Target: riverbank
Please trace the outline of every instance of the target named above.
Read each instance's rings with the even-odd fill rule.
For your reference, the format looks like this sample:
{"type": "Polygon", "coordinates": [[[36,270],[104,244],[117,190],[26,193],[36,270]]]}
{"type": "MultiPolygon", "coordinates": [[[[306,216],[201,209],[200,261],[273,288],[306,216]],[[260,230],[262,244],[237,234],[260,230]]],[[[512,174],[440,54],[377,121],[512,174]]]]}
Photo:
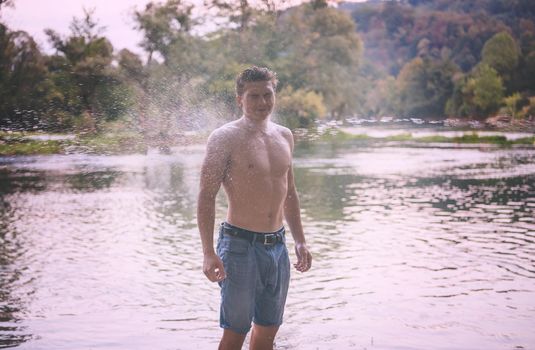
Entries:
{"type": "Polygon", "coordinates": [[[0,134],[0,156],[63,154],[74,154],[78,153],[91,154],[125,154],[146,153],[152,148],[158,149],[163,153],[168,153],[172,147],[194,144],[201,144],[205,142],[207,135],[199,134],[187,133],[176,138],[175,142],[171,143],[164,143],[160,140],[145,138],[142,134],[131,132],[92,134],[49,134],[33,132],[12,132],[2,131],[0,134]]]}
{"type": "MultiPolygon", "coordinates": [[[[204,144],[208,135],[204,133],[185,133],[174,138],[174,142],[165,143],[160,140],[144,138],[142,134],[131,132],[102,133],[97,135],[47,134],[35,132],[13,132],[1,131],[0,136],[0,156],[32,155],[45,154],[123,154],[146,153],[151,149],[157,149],[162,153],[172,153],[172,148],[188,145],[204,144]]],[[[322,142],[336,143],[355,142],[364,146],[377,147],[392,145],[414,147],[434,147],[442,145],[446,146],[471,147],[482,145],[487,145],[495,147],[520,147],[535,148],[535,134],[523,132],[478,131],[472,130],[465,131],[453,130],[418,130],[404,129],[392,130],[364,128],[340,127],[329,127],[313,131],[297,130],[295,134],[298,141],[307,143],[322,142]]]]}
{"type": "Polygon", "coordinates": [[[466,130],[468,131],[448,130],[439,131],[419,130],[409,130],[404,129],[394,130],[374,129],[352,128],[345,128],[332,128],[326,129],[323,133],[314,135],[306,134],[299,135],[304,140],[310,140],[320,142],[338,143],[351,142],[356,142],[365,146],[389,146],[393,144],[399,146],[425,147],[430,146],[434,147],[441,144],[448,146],[456,145],[462,147],[484,145],[507,148],[508,147],[535,147],[535,134],[516,132],[515,133],[494,131],[494,132],[466,130]]]}

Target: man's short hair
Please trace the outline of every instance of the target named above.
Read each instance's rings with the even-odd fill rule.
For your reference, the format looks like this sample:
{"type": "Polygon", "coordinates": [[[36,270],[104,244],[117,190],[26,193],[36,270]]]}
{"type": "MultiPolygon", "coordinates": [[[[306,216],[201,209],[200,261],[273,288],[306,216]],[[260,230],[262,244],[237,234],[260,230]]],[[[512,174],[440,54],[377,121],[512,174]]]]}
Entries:
{"type": "Polygon", "coordinates": [[[276,75],[276,73],[265,67],[252,66],[252,67],[246,69],[237,76],[236,83],[236,95],[241,96],[244,92],[245,84],[246,82],[269,81],[271,82],[274,89],[276,89],[278,81],[276,75]]]}

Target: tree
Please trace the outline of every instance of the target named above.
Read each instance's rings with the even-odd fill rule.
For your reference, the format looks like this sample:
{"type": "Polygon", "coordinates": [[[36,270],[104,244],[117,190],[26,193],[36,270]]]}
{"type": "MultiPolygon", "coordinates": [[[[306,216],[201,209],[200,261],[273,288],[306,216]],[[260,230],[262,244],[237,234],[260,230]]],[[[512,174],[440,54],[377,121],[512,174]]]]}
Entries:
{"type": "Polygon", "coordinates": [[[248,0],[231,1],[227,0],[206,0],[205,5],[210,9],[215,9],[217,12],[217,17],[224,18],[228,20],[228,25],[237,26],[238,30],[243,31],[248,28],[253,16],[254,9],[250,5],[248,0]]]}
{"type": "MultiPolygon", "coordinates": [[[[244,28],[222,28],[206,37],[204,55],[208,54],[207,59],[200,62],[206,69],[203,86],[210,96],[217,96],[227,104],[218,111],[232,111],[234,104],[234,80],[237,73],[252,64],[272,67],[278,73],[283,100],[294,101],[297,109],[285,108],[279,109],[279,117],[288,125],[297,127],[309,124],[320,115],[325,116],[317,105],[322,105],[333,118],[340,118],[354,111],[358,102],[359,85],[357,79],[362,45],[351,20],[347,15],[327,6],[314,7],[310,3],[289,9],[280,16],[256,9],[254,19],[244,28]]],[[[204,102],[210,101],[204,96],[204,102]]]]}
{"type": "Polygon", "coordinates": [[[375,64],[387,74],[397,75],[404,64],[418,56],[418,49],[426,49],[429,58],[437,59],[450,60],[461,68],[464,72],[471,70],[478,62],[484,42],[498,32],[511,30],[500,18],[480,11],[486,1],[473,5],[474,1],[455,2],[450,0],[443,1],[431,0],[429,1],[415,1],[411,7],[406,1],[369,1],[364,3],[354,4],[354,10],[352,16],[357,24],[359,33],[365,43],[366,49],[364,56],[375,64]],[[456,4],[471,8],[475,13],[471,13],[466,9],[458,10],[456,4]]]}
{"type": "Polygon", "coordinates": [[[13,0],[0,0],[0,15],[1,17],[1,13],[2,7],[13,7],[14,5],[14,4],[13,0]]]}
{"type": "Polygon", "coordinates": [[[494,69],[505,81],[509,81],[514,71],[518,64],[520,54],[518,46],[512,36],[506,32],[501,32],[496,34],[485,43],[481,53],[482,58],[481,62],[494,69]]]}
{"type": "Polygon", "coordinates": [[[236,28],[240,33],[256,24],[258,18],[265,16],[276,18],[281,14],[283,8],[287,7],[292,2],[289,0],[262,0],[258,1],[240,0],[205,0],[204,4],[208,11],[215,10],[215,17],[211,20],[218,23],[222,28],[236,28]]]}
{"type": "Polygon", "coordinates": [[[481,116],[488,116],[494,114],[500,107],[504,91],[502,80],[498,74],[493,68],[483,64],[476,71],[475,77],[471,81],[472,83],[470,88],[473,92],[473,101],[476,108],[476,113],[481,116]]]}
{"type": "Polygon", "coordinates": [[[371,83],[372,85],[366,96],[366,114],[374,117],[377,116],[387,116],[399,113],[399,93],[395,78],[392,76],[387,76],[386,78],[377,80],[371,83]]]}
{"type": "Polygon", "coordinates": [[[535,116],[535,97],[531,97],[529,98],[528,99],[528,104],[522,108],[521,115],[524,118],[533,121],[535,116]]]}
{"type": "Polygon", "coordinates": [[[277,106],[277,115],[282,124],[292,129],[299,128],[310,128],[316,120],[324,117],[326,113],[326,109],[324,105],[322,96],[313,91],[306,91],[301,89],[295,90],[290,86],[288,86],[279,93],[277,106]]]}
{"type": "Polygon", "coordinates": [[[535,42],[532,50],[524,53],[520,59],[519,66],[514,77],[514,81],[513,88],[518,91],[526,91],[527,93],[532,95],[535,94],[535,42]]]}
{"type": "Polygon", "coordinates": [[[136,54],[127,49],[123,49],[117,54],[119,68],[121,72],[126,80],[131,80],[139,84],[143,83],[146,77],[146,72],[140,57],[136,54]]]}
{"type": "Polygon", "coordinates": [[[511,124],[515,122],[514,121],[517,117],[517,107],[518,103],[521,99],[521,95],[517,92],[505,98],[504,99],[504,100],[506,107],[508,111],[511,116],[511,124]]]}
{"type": "Polygon", "coordinates": [[[446,103],[452,92],[454,87],[452,78],[459,70],[454,64],[449,61],[436,61],[426,58],[415,58],[403,67],[397,79],[400,101],[399,101],[402,114],[424,118],[442,117],[444,113],[446,103]]]}
{"type": "MultiPolygon", "coordinates": [[[[102,30],[93,17],[93,10],[84,10],[84,18],[74,18],[70,26],[71,34],[68,38],[63,38],[57,33],[49,29],[45,31],[58,54],[48,57],[48,67],[58,95],[56,108],[63,110],[68,114],[78,116],[78,125],[86,131],[98,131],[104,121],[116,118],[127,108],[125,104],[125,90],[112,65],[113,55],[113,48],[109,40],[101,35],[102,30]]],[[[74,125],[57,125],[61,127],[69,127],[74,125]]]]}
{"type": "Polygon", "coordinates": [[[32,37],[23,31],[11,31],[4,25],[0,23],[0,126],[12,128],[31,128],[39,126],[40,122],[39,116],[45,108],[49,92],[49,85],[46,78],[47,72],[44,59],[32,37]]]}
{"type": "Polygon", "coordinates": [[[358,67],[361,62],[362,44],[359,37],[356,33],[354,23],[348,15],[330,7],[321,7],[314,9],[310,4],[305,4],[290,10],[287,17],[282,17],[277,27],[284,38],[284,45],[280,47],[279,54],[275,62],[277,70],[283,72],[284,80],[295,89],[311,90],[323,96],[324,102],[329,114],[335,119],[342,119],[356,108],[358,85],[357,81],[358,67]]]}
{"type": "Polygon", "coordinates": [[[148,54],[147,64],[150,64],[155,52],[159,53],[166,60],[169,54],[169,48],[177,41],[181,39],[184,34],[188,34],[198,22],[192,17],[193,5],[186,4],[181,0],[167,0],[164,4],[152,2],[148,3],[143,11],[136,11],[134,15],[137,23],[136,28],[142,32],[144,36],[140,45],[148,54]]]}
{"type": "Polygon", "coordinates": [[[141,45],[148,54],[149,58],[145,66],[146,78],[141,86],[143,90],[138,107],[138,123],[148,143],[165,149],[169,147],[170,140],[178,138],[187,129],[195,129],[204,122],[197,116],[204,112],[205,107],[209,100],[204,92],[206,77],[212,74],[208,69],[214,65],[222,64],[225,60],[223,56],[216,55],[209,40],[193,34],[193,30],[199,22],[193,15],[193,6],[181,0],[169,0],[164,3],[150,2],[143,11],[137,11],[134,16],[137,23],[136,28],[142,32],[143,38],[141,45]],[[214,61],[218,56],[222,59],[214,61]],[[159,59],[153,59],[156,54],[159,59]]]}
{"type": "Polygon", "coordinates": [[[448,103],[447,110],[447,114],[454,116],[485,117],[491,116],[498,111],[502,102],[504,89],[502,80],[496,71],[491,67],[485,64],[481,64],[475,68],[469,75],[457,81],[454,92],[448,103]]]}

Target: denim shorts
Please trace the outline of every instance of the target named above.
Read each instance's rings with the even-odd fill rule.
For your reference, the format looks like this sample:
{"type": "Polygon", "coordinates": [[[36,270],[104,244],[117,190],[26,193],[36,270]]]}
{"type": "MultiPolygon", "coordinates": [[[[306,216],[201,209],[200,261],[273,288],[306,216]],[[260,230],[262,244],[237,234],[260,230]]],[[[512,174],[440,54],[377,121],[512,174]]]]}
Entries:
{"type": "Polygon", "coordinates": [[[225,228],[252,232],[238,228],[227,223],[223,223],[220,227],[219,236],[217,244],[217,254],[222,259],[227,277],[220,282],[221,292],[220,326],[238,333],[245,334],[250,330],[252,321],[261,326],[281,326],[290,277],[290,263],[287,249],[285,244],[284,227],[279,231],[282,235],[282,240],[269,246],[259,241],[252,241],[239,237],[235,237],[225,233],[225,228]]]}

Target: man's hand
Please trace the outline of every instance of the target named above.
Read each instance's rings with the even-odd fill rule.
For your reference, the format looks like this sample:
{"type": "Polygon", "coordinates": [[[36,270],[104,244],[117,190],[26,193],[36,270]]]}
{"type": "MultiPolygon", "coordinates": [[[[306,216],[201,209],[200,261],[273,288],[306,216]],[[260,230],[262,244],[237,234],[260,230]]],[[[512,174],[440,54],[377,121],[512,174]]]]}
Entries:
{"type": "Polygon", "coordinates": [[[304,243],[299,243],[295,245],[295,250],[298,260],[296,264],[294,264],[294,266],[297,270],[301,272],[305,272],[307,271],[311,268],[312,260],[312,256],[308,249],[304,243]]]}
{"type": "Polygon", "coordinates": [[[206,253],[204,256],[203,271],[207,278],[212,282],[219,282],[225,279],[226,275],[223,263],[219,257],[213,252],[211,253],[206,253]]]}

